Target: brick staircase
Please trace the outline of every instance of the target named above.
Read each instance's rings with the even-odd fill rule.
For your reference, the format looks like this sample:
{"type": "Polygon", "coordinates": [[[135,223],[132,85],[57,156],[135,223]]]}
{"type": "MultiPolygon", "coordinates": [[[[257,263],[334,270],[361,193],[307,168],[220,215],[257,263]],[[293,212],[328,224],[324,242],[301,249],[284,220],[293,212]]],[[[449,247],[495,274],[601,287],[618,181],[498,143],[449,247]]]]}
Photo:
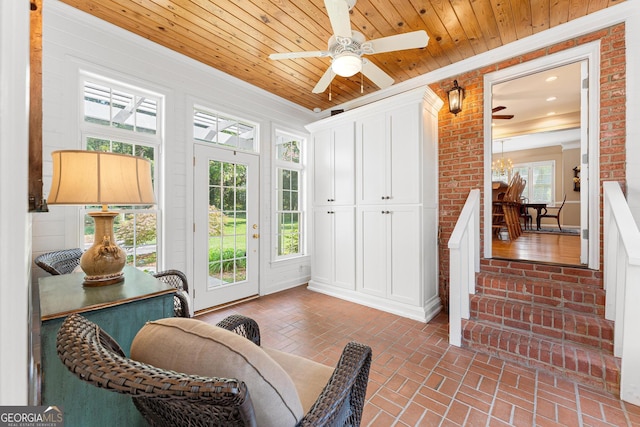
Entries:
{"type": "Polygon", "coordinates": [[[613,356],[613,322],[604,319],[604,308],[605,294],[599,280],[592,277],[579,277],[591,274],[589,270],[572,269],[578,276],[567,274],[562,267],[529,265],[525,270],[515,269],[510,265],[496,271],[483,271],[477,275],[476,293],[470,300],[471,314],[469,320],[463,320],[463,345],[486,353],[530,367],[542,369],[619,395],[620,371],[620,359],[613,356]]]}

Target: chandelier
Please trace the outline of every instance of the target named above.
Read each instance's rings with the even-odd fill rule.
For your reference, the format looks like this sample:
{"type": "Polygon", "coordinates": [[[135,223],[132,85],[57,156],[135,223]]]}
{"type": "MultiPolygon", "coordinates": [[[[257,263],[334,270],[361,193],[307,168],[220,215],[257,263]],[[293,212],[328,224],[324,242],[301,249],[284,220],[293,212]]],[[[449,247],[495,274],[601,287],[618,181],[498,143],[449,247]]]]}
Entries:
{"type": "Polygon", "coordinates": [[[506,176],[510,177],[513,170],[513,164],[512,160],[508,158],[506,160],[504,157],[504,141],[501,141],[502,147],[502,151],[501,158],[492,162],[492,172],[493,172],[500,176],[506,176]]]}

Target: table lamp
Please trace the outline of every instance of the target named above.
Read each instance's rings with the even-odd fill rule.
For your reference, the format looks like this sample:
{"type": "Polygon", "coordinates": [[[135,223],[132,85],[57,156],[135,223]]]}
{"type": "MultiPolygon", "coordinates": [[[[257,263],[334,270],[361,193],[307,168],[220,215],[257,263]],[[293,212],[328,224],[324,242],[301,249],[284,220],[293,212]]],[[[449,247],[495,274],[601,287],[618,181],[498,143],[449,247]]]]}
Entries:
{"type": "Polygon", "coordinates": [[[148,205],[155,204],[155,196],[153,191],[150,161],[141,157],[106,152],[75,150],[61,150],[52,152],[53,164],[53,174],[51,188],[47,203],[52,205],[56,204],[67,205],[102,205],[102,211],[88,213],[95,223],[94,244],[81,256],[80,265],[85,274],[84,286],[104,286],[118,283],[124,280],[122,271],[126,261],[126,253],[115,241],[113,229],[114,220],[118,213],[107,210],[107,205],[148,205]]]}

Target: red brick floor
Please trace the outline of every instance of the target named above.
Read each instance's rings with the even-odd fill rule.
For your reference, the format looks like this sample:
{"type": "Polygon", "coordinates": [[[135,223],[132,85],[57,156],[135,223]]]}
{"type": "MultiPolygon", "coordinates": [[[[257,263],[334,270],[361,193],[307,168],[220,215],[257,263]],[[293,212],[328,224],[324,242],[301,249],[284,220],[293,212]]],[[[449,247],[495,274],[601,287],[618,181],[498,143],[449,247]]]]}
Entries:
{"type": "Polygon", "coordinates": [[[544,372],[520,366],[467,349],[448,345],[448,319],[444,313],[426,324],[310,291],[302,286],[256,299],[197,317],[210,323],[215,323],[230,314],[237,313],[252,317],[260,326],[263,346],[276,348],[333,366],[337,363],[343,347],[349,341],[359,341],[372,347],[373,357],[362,426],[640,426],[640,407],[623,402],[614,396],[544,372]]]}

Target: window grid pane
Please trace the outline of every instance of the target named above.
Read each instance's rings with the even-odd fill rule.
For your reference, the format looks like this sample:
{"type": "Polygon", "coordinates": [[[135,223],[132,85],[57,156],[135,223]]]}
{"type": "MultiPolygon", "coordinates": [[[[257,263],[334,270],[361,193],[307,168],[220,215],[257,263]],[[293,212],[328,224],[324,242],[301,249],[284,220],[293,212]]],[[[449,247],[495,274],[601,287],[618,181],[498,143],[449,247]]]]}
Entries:
{"type": "Polygon", "coordinates": [[[193,120],[193,138],[196,140],[226,146],[248,151],[257,151],[255,144],[256,125],[251,124],[217,114],[217,113],[206,111],[199,109],[194,109],[193,120]]]}
{"type": "MultiPolygon", "coordinates": [[[[117,89],[93,82],[85,81],[82,104],[83,108],[83,120],[81,124],[86,150],[136,155],[150,160],[152,168],[152,178],[155,182],[156,143],[160,143],[158,128],[158,100],[134,91],[117,89]],[[149,140],[148,145],[130,141],[124,136],[123,130],[131,133],[132,138],[140,139],[139,133],[157,135],[149,140]],[[112,128],[118,128],[118,139],[114,138],[112,128]]],[[[158,212],[152,204],[148,206],[109,206],[111,210],[119,213],[114,220],[114,237],[119,246],[125,250],[127,257],[126,263],[148,272],[157,271],[158,253],[158,212]]],[[[88,248],[94,242],[94,221],[85,213],[83,223],[84,248],[88,248]]],[[[83,212],[99,210],[100,206],[85,206],[83,212]]]]}
{"type": "Polygon", "coordinates": [[[542,162],[519,164],[514,166],[513,173],[518,172],[527,182],[522,194],[531,203],[545,203],[551,205],[554,203],[555,169],[555,161],[542,162]]]}
{"type": "Polygon", "coordinates": [[[291,190],[292,187],[299,187],[297,180],[299,176],[298,172],[289,169],[281,168],[277,168],[277,173],[279,185],[278,195],[277,224],[277,255],[282,256],[300,254],[300,225],[301,211],[298,210],[298,204],[299,195],[297,190],[291,190]]]}
{"type": "Polygon", "coordinates": [[[246,280],[246,266],[247,262],[246,249],[247,230],[246,225],[247,212],[246,203],[247,168],[243,165],[212,160],[209,163],[209,271],[208,289],[246,280]]]}
{"type": "Polygon", "coordinates": [[[141,133],[156,134],[158,127],[157,111],[159,103],[155,99],[130,92],[114,89],[92,82],[86,81],[84,85],[84,122],[115,127],[141,133]]]}

